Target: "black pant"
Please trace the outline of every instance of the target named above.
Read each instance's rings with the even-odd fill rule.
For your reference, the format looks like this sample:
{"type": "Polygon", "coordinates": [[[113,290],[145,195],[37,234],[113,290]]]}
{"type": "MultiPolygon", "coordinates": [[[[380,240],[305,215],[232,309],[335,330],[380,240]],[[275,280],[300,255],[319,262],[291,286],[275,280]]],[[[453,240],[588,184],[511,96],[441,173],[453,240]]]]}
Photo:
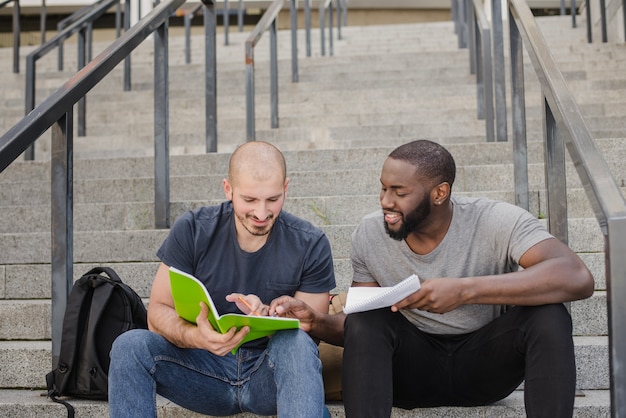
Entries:
{"type": "Polygon", "coordinates": [[[343,362],[343,397],[347,417],[360,418],[371,417],[378,418],[390,416],[392,405],[406,409],[441,406],[475,406],[489,404],[506,397],[524,381],[525,410],[529,417],[571,417],[573,413],[576,374],[571,317],[562,304],[533,307],[515,307],[477,331],[460,335],[435,335],[421,332],[400,313],[393,313],[389,308],[348,315],[346,319],[343,362]]]}

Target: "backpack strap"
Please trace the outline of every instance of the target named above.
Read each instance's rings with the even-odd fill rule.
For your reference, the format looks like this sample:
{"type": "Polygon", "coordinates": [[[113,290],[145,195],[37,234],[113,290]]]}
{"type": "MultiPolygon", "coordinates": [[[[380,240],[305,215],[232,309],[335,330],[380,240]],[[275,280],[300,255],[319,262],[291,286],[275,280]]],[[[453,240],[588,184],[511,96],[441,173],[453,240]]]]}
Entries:
{"type": "Polygon", "coordinates": [[[103,273],[107,275],[111,280],[115,282],[122,283],[121,279],[118,275],[112,268],[104,266],[99,266],[93,268],[83,275],[83,277],[91,275],[99,275],[103,273]]]}
{"type": "Polygon", "coordinates": [[[53,401],[57,403],[63,404],[66,408],[67,410],[67,414],[68,418],[74,418],[75,414],[75,411],[73,406],[67,402],[63,400],[57,398],[54,394],[50,393],[48,393],[49,398],[53,401]]]}

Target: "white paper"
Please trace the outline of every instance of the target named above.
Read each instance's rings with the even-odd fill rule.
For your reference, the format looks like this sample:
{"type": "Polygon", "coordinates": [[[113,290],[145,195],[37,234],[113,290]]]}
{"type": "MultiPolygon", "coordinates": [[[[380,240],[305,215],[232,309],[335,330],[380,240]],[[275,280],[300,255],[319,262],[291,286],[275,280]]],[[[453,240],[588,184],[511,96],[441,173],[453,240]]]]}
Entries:
{"type": "Polygon", "coordinates": [[[390,287],[350,287],[347,294],[346,305],[343,310],[347,314],[377,309],[385,307],[389,307],[417,291],[421,286],[418,276],[413,274],[394,286],[390,287]]]}

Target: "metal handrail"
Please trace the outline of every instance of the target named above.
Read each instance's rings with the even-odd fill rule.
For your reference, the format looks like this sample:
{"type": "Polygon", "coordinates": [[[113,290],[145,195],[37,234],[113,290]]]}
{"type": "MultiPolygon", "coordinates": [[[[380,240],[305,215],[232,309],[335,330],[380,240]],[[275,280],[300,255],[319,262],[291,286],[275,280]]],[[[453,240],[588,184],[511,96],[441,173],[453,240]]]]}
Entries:
{"type": "MultiPolygon", "coordinates": [[[[93,22],[104,14],[109,9],[121,0],[101,0],[80,18],[71,24],[64,30],[31,52],[26,58],[26,79],[25,102],[25,114],[29,114],[35,107],[36,85],[36,61],[52,50],[60,45],[69,37],[78,32],[79,36],[78,49],[79,47],[78,62],[78,69],[83,68],[87,64],[86,53],[87,45],[86,32],[93,22]]],[[[78,108],[78,132],[79,136],[85,136],[86,104],[84,95],[80,101],[78,108]]],[[[34,160],[34,146],[30,146],[24,157],[28,160],[34,160]]]]}
{"type": "Polygon", "coordinates": [[[10,2],[14,2],[13,8],[12,21],[13,43],[13,73],[19,73],[19,60],[20,38],[21,29],[20,26],[20,16],[21,12],[19,0],[6,0],[1,2],[0,3],[0,8],[4,7],[10,3],[10,2]]]}
{"type": "MultiPolygon", "coordinates": [[[[279,123],[278,118],[278,74],[277,51],[277,35],[276,20],[284,4],[284,0],[274,0],[264,14],[248,37],[245,43],[246,87],[246,135],[247,141],[254,141],[256,133],[255,124],[255,106],[254,49],[265,31],[269,30],[270,34],[270,89],[271,111],[271,128],[278,128],[279,123]]],[[[292,82],[297,82],[298,77],[297,60],[297,42],[296,35],[297,31],[296,6],[296,0],[291,0],[292,65],[292,82]]]]}
{"type": "MultiPolygon", "coordinates": [[[[61,20],[57,24],[57,32],[61,32],[73,23],[78,21],[94,7],[102,1],[100,0],[93,4],[87,5],[83,7],[61,20]]],[[[57,67],[59,72],[63,70],[63,55],[64,45],[62,41],[58,46],[58,63],[57,67]]],[[[120,29],[120,21],[121,11],[119,7],[119,3],[118,1],[116,11],[116,29],[117,37],[119,37],[120,29]]],[[[92,31],[91,25],[88,29],[88,44],[91,45],[92,31]]],[[[125,1],[126,7],[130,5],[130,1],[125,1]]],[[[88,61],[92,58],[89,54],[87,61],[88,61]]],[[[125,13],[129,13],[131,10],[125,10],[125,13]]],[[[128,30],[128,27],[124,28],[128,30]]]]}
{"type": "MultiPolygon", "coordinates": [[[[582,116],[578,106],[551,54],[547,43],[541,33],[526,2],[522,0],[508,0],[512,70],[512,90],[513,100],[514,123],[525,123],[523,78],[522,45],[526,48],[542,88],[544,115],[544,132],[546,163],[546,184],[548,223],[551,232],[567,244],[567,221],[565,159],[565,150],[567,149],[583,185],[605,239],[605,267],[606,271],[611,407],[611,415],[616,418],[626,416],[626,375],[622,372],[626,361],[626,330],[623,326],[626,320],[626,237],[626,204],[618,186],[594,140],[582,116]]],[[[525,129],[515,129],[514,141],[521,144],[514,146],[516,150],[526,147],[525,129]]],[[[526,152],[515,154],[514,165],[527,167],[526,152]]],[[[519,192],[518,181],[516,177],[516,196],[519,192]]]]}
{"type": "MultiPolygon", "coordinates": [[[[91,61],[90,65],[83,68],[54,93],[0,137],[0,173],[48,129],[52,130],[51,168],[52,260],[52,298],[51,313],[52,357],[53,367],[58,362],[62,329],[62,322],[68,295],[73,281],[73,213],[72,209],[73,191],[73,106],[107,75],[144,40],[154,33],[155,43],[155,88],[162,94],[163,86],[167,95],[167,76],[167,60],[157,59],[156,55],[167,58],[167,23],[169,18],[185,0],[169,0],[159,4],[147,15],[91,61]]],[[[160,151],[167,148],[167,104],[160,113],[155,93],[155,118],[160,120],[159,124],[155,123],[155,171],[168,169],[167,161],[169,156],[160,151]]],[[[155,212],[157,212],[157,191],[159,185],[155,184],[155,212]]],[[[164,206],[169,207],[169,196],[165,196],[164,206]]],[[[155,183],[160,176],[155,173],[155,183]]],[[[164,174],[169,178],[169,171],[164,174]]]]}

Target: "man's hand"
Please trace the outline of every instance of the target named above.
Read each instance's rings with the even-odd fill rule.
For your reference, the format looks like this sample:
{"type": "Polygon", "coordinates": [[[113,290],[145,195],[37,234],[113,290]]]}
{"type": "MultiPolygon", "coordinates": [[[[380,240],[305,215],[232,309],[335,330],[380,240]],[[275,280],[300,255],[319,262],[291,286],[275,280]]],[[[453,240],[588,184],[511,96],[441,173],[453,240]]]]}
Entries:
{"type": "Polygon", "coordinates": [[[274,315],[282,317],[297,318],[300,322],[300,328],[307,333],[310,332],[315,321],[316,314],[317,312],[304,302],[289,296],[281,296],[271,302],[269,309],[269,315],[272,316],[274,315]]]}
{"type": "Polygon", "coordinates": [[[250,330],[248,326],[242,327],[238,332],[234,327],[223,334],[216,332],[208,320],[208,308],[206,304],[202,302],[200,312],[196,319],[197,327],[195,327],[197,335],[195,337],[197,347],[207,350],[216,355],[223,356],[227,354],[241,343],[250,330]]]}
{"type": "Polygon", "coordinates": [[[248,315],[252,314],[258,316],[268,316],[269,307],[266,305],[264,305],[258,296],[253,294],[244,295],[239,293],[233,293],[226,296],[225,299],[230,302],[236,303],[238,309],[248,315]]]}
{"type": "Polygon", "coordinates": [[[433,313],[439,313],[441,314],[449,312],[461,306],[464,302],[465,280],[456,278],[439,278],[435,279],[430,279],[423,282],[419,290],[393,305],[391,309],[394,311],[405,308],[410,309],[418,309],[433,313]]]}

